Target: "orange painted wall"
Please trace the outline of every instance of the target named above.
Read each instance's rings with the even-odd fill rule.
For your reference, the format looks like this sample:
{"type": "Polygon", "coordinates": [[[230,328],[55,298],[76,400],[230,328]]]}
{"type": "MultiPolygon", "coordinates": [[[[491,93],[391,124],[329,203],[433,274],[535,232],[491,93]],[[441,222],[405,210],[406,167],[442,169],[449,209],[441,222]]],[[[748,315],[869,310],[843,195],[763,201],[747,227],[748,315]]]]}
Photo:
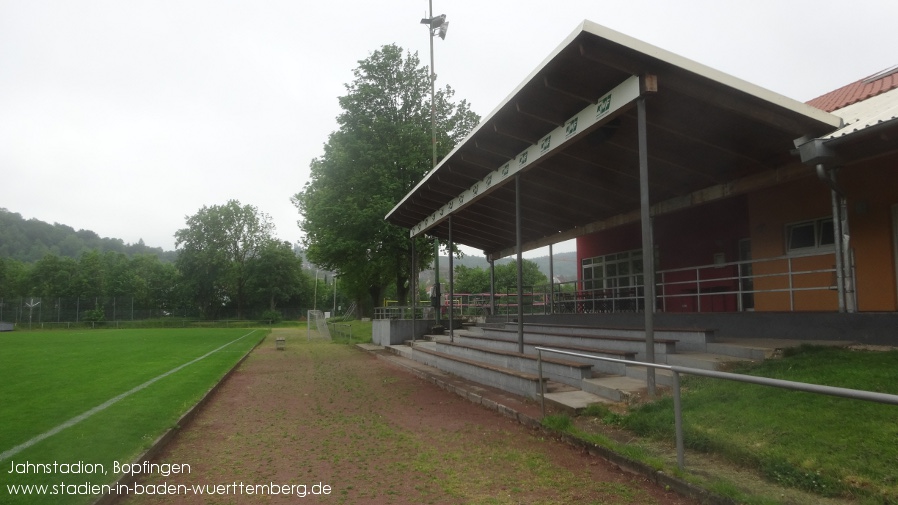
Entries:
{"type": "MultiPolygon", "coordinates": [[[[891,207],[898,202],[898,160],[894,158],[845,167],[839,172],[838,181],[847,196],[852,248],[855,256],[858,311],[898,311],[898,291],[896,287],[895,254],[893,245],[891,207]]],[[[808,177],[776,187],[757,192],[749,196],[749,224],[754,260],[786,255],[786,224],[825,217],[832,215],[830,188],[818,179],[808,167],[808,177]]],[[[794,311],[833,311],[838,309],[837,292],[812,291],[795,294],[794,311]]],[[[785,293],[759,293],[755,295],[756,311],[790,311],[789,295],[785,293]]],[[[821,258],[796,259],[794,267],[832,268],[835,263],[835,253],[821,258]]],[[[787,283],[785,277],[755,278],[755,289],[785,288],[787,283]]],[[[755,276],[785,271],[785,261],[755,265],[755,276]]],[[[795,281],[795,285],[819,283],[835,282],[831,274],[813,274],[795,281]]]]}
{"type": "MultiPolygon", "coordinates": [[[[812,171],[808,167],[808,177],[749,195],[749,222],[753,260],[786,256],[786,245],[785,228],[787,224],[824,217],[831,215],[830,193],[828,187],[812,176],[812,171]]],[[[838,300],[835,292],[819,291],[797,292],[791,300],[788,292],[755,293],[755,311],[817,310],[822,311],[833,311],[838,309],[838,300]]],[[[755,264],[753,272],[755,276],[754,283],[755,290],[787,289],[789,285],[788,276],[773,276],[788,272],[789,268],[786,259],[755,264]]],[[[792,271],[802,269],[832,268],[835,262],[834,253],[820,258],[793,258],[792,271]]],[[[820,285],[830,281],[828,277],[822,279],[820,273],[793,279],[794,284],[820,285]]]]}
{"type": "Polygon", "coordinates": [[[898,203],[898,156],[846,167],[839,173],[839,181],[848,198],[850,228],[856,265],[858,310],[863,311],[898,311],[898,291],[896,287],[895,254],[893,240],[892,206],[898,203]]]}

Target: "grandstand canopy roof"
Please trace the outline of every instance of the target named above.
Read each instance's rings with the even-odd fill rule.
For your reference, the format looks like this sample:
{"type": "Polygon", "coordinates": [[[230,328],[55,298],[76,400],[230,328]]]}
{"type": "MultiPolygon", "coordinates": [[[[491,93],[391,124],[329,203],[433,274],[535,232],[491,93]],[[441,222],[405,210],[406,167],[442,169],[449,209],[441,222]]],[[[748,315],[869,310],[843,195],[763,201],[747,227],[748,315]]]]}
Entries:
{"type": "Polygon", "coordinates": [[[424,233],[448,240],[451,214],[453,242],[478,248],[495,259],[515,252],[515,174],[519,174],[523,249],[528,250],[585,234],[602,226],[639,219],[640,190],[636,99],[646,98],[649,189],[654,210],[684,207],[783,177],[782,167],[800,165],[793,153],[793,141],[801,136],[818,137],[842,126],[839,117],[779,95],[586,20],[411,191],[385,216],[388,221],[411,230],[411,236],[424,233]]]}

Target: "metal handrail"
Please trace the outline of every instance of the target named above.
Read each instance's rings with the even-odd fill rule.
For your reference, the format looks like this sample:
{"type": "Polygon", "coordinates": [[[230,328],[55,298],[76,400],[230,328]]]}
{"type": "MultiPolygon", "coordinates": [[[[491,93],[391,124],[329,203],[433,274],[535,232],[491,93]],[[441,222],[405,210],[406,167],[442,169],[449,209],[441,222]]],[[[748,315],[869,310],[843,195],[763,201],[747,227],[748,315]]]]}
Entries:
{"type": "MultiPolygon", "coordinates": [[[[819,291],[832,291],[836,289],[835,281],[824,280],[812,286],[800,287],[795,285],[795,280],[802,277],[837,273],[835,268],[819,268],[795,269],[795,262],[825,258],[834,254],[830,251],[801,254],[792,254],[766,258],[700,265],[662,270],[657,271],[656,296],[659,310],[667,311],[667,302],[685,299],[695,299],[697,312],[702,312],[703,297],[725,295],[738,295],[773,293],[788,293],[789,297],[790,310],[794,310],[795,294],[800,292],[819,291]],[[743,280],[759,281],[764,280],[772,281],[777,280],[782,287],[749,288],[741,284],[743,280]],[[743,268],[764,265],[774,265],[782,263],[781,270],[761,273],[753,271],[749,274],[743,272],[743,268]],[[729,289],[712,293],[703,293],[701,288],[710,286],[717,288],[722,283],[730,283],[729,289]],[[669,292],[673,289],[694,287],[696,292],[669,292]],[[690,273],[694,275],[676,280],[669,280],[670,276],[687,275],[690,273]]],[[[642,297],[618,296],[617,292],[623,287],[603,287],[587,288],[588,278],[555,284],[552,291],[557,297],[559,286],[572,286],[574,292],[601,294],[592,299],[610,304],[610,311],[617,311],[616,303],[623,300],[626,310],[632,310],[632,306],[625,303],[642,297]],[[601,293],[611,293],[610,297],[601,293]]],[[[549,285],[542,287],[545,294],[550,292],[549,285]]],[[[628,287],[642,289],[641,284],[628,287]]]]}
{"type": "Polygon", "coordinates": [[[898,395],[792,381],[686,367],[610,358],[543,347],[535,347],[538,354],[538,368],[541,392],[540,396],[542,413],[545,418],[545,385],[542,372],[542,351],[635,366],[668,370],[672,372],[676,443],[678,469],[685,469],[680,386],[680,374],[688,374],[792,390],[894,405],[898,405],[898,395]]]}

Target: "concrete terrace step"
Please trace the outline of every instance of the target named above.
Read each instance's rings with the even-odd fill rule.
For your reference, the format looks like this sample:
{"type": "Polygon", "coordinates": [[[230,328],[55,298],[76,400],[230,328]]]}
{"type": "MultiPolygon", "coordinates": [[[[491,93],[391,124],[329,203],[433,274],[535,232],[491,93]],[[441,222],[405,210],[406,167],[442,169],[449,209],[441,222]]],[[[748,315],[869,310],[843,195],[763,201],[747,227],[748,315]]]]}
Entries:
{"type": "MultiPolygon", "coordinates": [[[[525,335],[524,355],[518,352],[517,329],[485,328],[482,332],[475,328],[455,330],[451,343],[449,335],[432,335],[416,341],[413,346],[388,346],[388,351],[472,381],[506,390],[514,394],[537,400],[540,394],[535,347],[540,346],[626,360],[640,360],[644,351],[643,337],[619,336],[605,337],[590,335],[537,333],[525,335]],[[608,343],[626,343],[625,349],[598,349],[608,343]]],[[[599,401],[626,402],[645,391],[646,371],[644,367],[543,352],[546,401],[574,412],[599,401]]],[[[707,352],[657,352],[681,346],[677,341],[659,338],[656,344],[656,362],[699,369],[718,369],[729,363],[742,360],[762,360],[772,352],[769,348],[728,341],[706,343],[707,352]]],[[[672,386],[671,371],[655,369],[656,383],[659,387],[672,386]]]]}
{"type": "MultiPolygon", "coordinates": [[[[622,351],[636,353],[637,360],[641,360],[645,350],[645,342],[644,337],[616,336],[600,336],[591,334],[559,333],[547,331],[534,332],[529,330],[524,336],[525,343],[549,347],[558,346],[572,346],[584,348],[603,349],[614,351],[622,351]]],[[[484,336],[500,340],[517,341],[517,329],[484,329],[484,336]]],[[[656,338],[654,342],[654,351],[656,355],[671,354],[676,352],[677,341],[672,339],[656,338]]]]}
{"type": "MultiPolygon", "coordinates": [[[[647,368],[643,366],[627,366],[627,370],[626,377],[635,379],[641,383],[644,388],[646,384],[647,368]]],[[[659,369],[655,369],[655,385],[672,386],[673,382],[673,373],[669,370],[659,369]]]]}
{"type": "Polygon", "coordinates": [[[746,360],[746,359],[733,356],[711,353],[701,353],[690,352],[686,353],[669,354],[665,358],[665,364],[707,370],[720,370],[728,365],[746,360]]]}
{"type": "Polygon", "coordinates": [[[590,393],[613,402],[627,402],[632,395],[646,388],[645,381],[640,381],[630,377],[614,375],[588,379],[584,379],[581,386],[583,391],[590,393]]]}
{"type": "MultiPolygon", "coordinates": [[[[539,365],[537,356],[530,354],[525,354],[514,351],[494,349],[467,344],[443,342],[437,342],[435,350],[448,354],[528,373],[539,373],[539,365]]],[[[565,359],[559,355],[550,357],[544,356],[542,362],[543,377],[579,388],[582,379],[592,377],[592,365],[565,359]]]]}
{"type": "Polygon", "coordinates": [[[709,343],[706,350],[711,353],[730,356],[745,360],[758,361],[762,361],[772,356],[776,350],[774,349],[746,344],[732,343],[709,343]]]}
{"type": "Polygon", "coordinates": [[[552,404],[574,414],[578,414],[583,410],[591,405],[600,403],[607,404],[615,403],[611,400],[582,390],[576,390],[572,391],[566,391],[554,393],[545,393],[545,399],[547,404],[552,404]]]}
{"type": "MultiPolygon", "coordinates": [[[[580,325],[552,324],[537,323],[524,323],[524,333],[537,332],[548,332],[559,334],[591,335],[598,337],[628,337],[644,341],[644,329],[635,327],[603,327],[580,325]]],[[[705,351],[705,344],[714,341],[714,330],[699,328],[677,328],[662,327],[653,329],[656,341],[671,340],[676,342],[679,350],[705,351]]]]}
{"type": "MultiPolygon", "coordinates": [[[[524,331],[550,331],[554,333],[589,334],[598,336],[643,338],[644,328],[617,326],[593,326],[570,324],[524,323],[524,331]]],[[[668,339],[686,342],[695,340],[702,343],[714,341],[714,330],[702,328],[685,328],[655,327],[655,336],[660,339],[668,339]]],[[[506,328],[510,325],[506,322],[506,328]]]]}
{"type": "MultiPolygon", "coordinates": [[[[524,350],[526,354],[536,356],[538,352],[534,349],[538,345],[557,349],[596,355],[602,357],[632,360],[636,358],[636,353],[632,351],[625,351],[566,345],[548,345],[527,343],[525,340],[524,350]]],[[[456,343],[497,350],[517,352],[518,348],[518,342],[509,340],[461,333],[456,333],[455,338],[456,343]]],[[[581,357],[544,353],[544,356],[568,360],[591,365],[594,370],[602,373],[623,375],[625,372],[624,365],[610,362],[581,357]]]]}
{"type": "Polygon", "coordinates": [[[468,332],[475,335],[483,335],[483,328],[478,325],[469,325],[465,324],[459,332],[468,332]]]}
{"type": "Polygon", "coordinates": [[[416,343],[410,350],[409,354],[404,356],[409,357],[423,363],[475,382],[496,387],[527,398],[536,399],[541,393],[541,386],[539,378],[536,374],[522,372],[515,370],[437,351],[435,343],[416,343]]]}

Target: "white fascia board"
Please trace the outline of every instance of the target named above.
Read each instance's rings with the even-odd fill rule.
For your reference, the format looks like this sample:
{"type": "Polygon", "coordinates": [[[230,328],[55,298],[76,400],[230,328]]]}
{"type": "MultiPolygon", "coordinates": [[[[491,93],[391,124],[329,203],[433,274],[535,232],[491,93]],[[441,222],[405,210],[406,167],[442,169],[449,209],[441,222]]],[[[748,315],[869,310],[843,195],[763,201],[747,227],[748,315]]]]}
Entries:
{"type": "Polygon", "coordinates": [[[841,118],[835,115],[738,78],[676,54],[585,19],[581,26],[581,30],[626,47],[684,70],[716,82],[720,84],[753,96],[786,109],[806,116],[836,128],[842,125],[841,118]]]}

